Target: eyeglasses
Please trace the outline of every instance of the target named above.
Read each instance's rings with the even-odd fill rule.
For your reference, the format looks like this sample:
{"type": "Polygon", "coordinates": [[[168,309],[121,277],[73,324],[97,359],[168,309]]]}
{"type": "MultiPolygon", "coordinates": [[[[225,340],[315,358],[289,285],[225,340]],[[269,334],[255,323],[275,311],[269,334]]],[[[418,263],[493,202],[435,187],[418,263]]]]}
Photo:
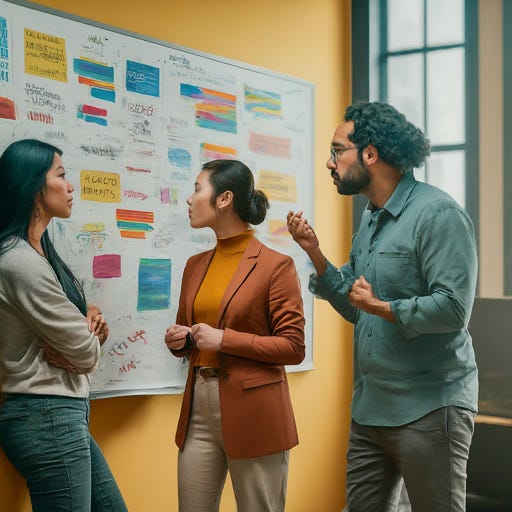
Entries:
{"type": "Polygon", "coordinates": [[[339,157],[341,157],[345,151],[353,149],[358,149],[358,147],[356,146],[352,146],[350,147],[331,147],[330,154],[330,158],[333,163],[336,164],[339,157]]]}

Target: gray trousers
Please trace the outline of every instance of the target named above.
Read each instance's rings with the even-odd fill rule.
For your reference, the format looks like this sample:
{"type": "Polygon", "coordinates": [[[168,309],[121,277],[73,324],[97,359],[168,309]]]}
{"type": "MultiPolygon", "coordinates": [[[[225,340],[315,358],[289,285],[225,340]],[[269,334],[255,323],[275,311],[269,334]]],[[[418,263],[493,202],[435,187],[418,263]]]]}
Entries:
{"type": "Polygon", "coordinates": [[[403,477],[413,512],[465,512],[466,468],[474,426],[474,412],[458,407],[445,407],[434,411],[411,423],[397,427],[376,427],[359,425],[352,420],[347,457],[347,512],[395,512],[408,509],[401,498],[403,477]]]}
{"type": "Polygon", "coordinates": [[[227,456],[224,450],[221,425],[218,379],[197,377],[194,393],[190,423],[184,448],[178,455],[178,491],[180,512],[218,512],[221,496],[228,470],[230,475],[237,504],[237,512],[284,512],[288,470],[289,451],[254,458],[234,459],[227,456]]]}

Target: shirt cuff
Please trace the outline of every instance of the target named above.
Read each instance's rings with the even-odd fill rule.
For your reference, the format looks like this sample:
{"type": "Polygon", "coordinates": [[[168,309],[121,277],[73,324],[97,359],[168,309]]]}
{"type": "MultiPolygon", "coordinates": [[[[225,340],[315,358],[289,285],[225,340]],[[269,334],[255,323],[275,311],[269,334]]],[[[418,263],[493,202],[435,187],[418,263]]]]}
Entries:
{"type": "Polygon", "coordinates": [[[334,293],[348,293],[353,283],[346,279],[341,269],[337,269],[333,264],[327,261],[326,271],[319,277],[318,274],[314,273],[309,276],[309,283],[308,287],[309,291],[319,298],[329,300],[329,297],[334,293]]]}
{"type": "Polygon", "coordinates": [[[407,316],[406,311],[402,311],[402,300],[398,299],[390,302],[391,307],[391,311],[396,321],[398,329],[406,341],[414,339],[418,337],[419,333],[413,329],[403,324],[403,318],[407,316]]]}

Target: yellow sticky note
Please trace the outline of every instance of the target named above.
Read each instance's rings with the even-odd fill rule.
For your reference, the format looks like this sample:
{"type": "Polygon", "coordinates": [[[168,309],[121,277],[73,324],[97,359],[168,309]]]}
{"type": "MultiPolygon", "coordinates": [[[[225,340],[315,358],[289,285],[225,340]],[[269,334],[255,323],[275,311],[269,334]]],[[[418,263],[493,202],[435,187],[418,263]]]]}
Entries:
{"type": "Polygon", "coordinates": [[[67,82],[67,65],[65,39],[26,28],[24,29],[24,37],[25,73],[63,82],[67,82]]]}
{"type": "Polygon", "coordinates": [[[262,169],[259,173],[257,188],[262,190],[267,196],[269,200],[289,202],[297,202],[297,192],[295,176],[262,169]]]}
{"type": "Polygon", "coordinates": [[[281,220],[271,219],[268,222],[268,230],[270,235],[275,238],[289,237],[290,235],[286,222],[281,220]]]}
{"type": "Polygon", "coordinates": [[[120,175],[116,173],[111,173],[100,171],[82,170],[80,174],[80,197],[84,200],[109,203],[119,203],[121,200],[121,184],[120,175]]]}

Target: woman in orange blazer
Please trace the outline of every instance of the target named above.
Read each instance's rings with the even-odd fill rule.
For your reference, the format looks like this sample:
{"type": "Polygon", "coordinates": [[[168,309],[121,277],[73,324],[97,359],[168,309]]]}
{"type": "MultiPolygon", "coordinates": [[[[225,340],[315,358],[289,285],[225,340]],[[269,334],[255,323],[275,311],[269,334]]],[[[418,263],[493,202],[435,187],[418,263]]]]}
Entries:
{"type": "Polygon", "coordinates": [[[299,364],[305,356],[303,307],[298,276],[292,259],[265,246],[254,237],[249,225],[263,223],[269,204],[263,192],[255,190],[252,172],[243,163],[233,160],[215,160],[204,165],[196,180],[194,194],[188,199],[190,224],[193,228],[211,227],[218,238],[215,248],[190,258],[185,267],[176,322],[167,329],[164,341],[175,356],[189,358],[190,366],[175,441],[180,449],[178,461],[179,512],[218,512],[226,474],[229,469],[239,512],[283,512],[285,502],[289,449],[299,444],[284,365],[299,364]]]}

